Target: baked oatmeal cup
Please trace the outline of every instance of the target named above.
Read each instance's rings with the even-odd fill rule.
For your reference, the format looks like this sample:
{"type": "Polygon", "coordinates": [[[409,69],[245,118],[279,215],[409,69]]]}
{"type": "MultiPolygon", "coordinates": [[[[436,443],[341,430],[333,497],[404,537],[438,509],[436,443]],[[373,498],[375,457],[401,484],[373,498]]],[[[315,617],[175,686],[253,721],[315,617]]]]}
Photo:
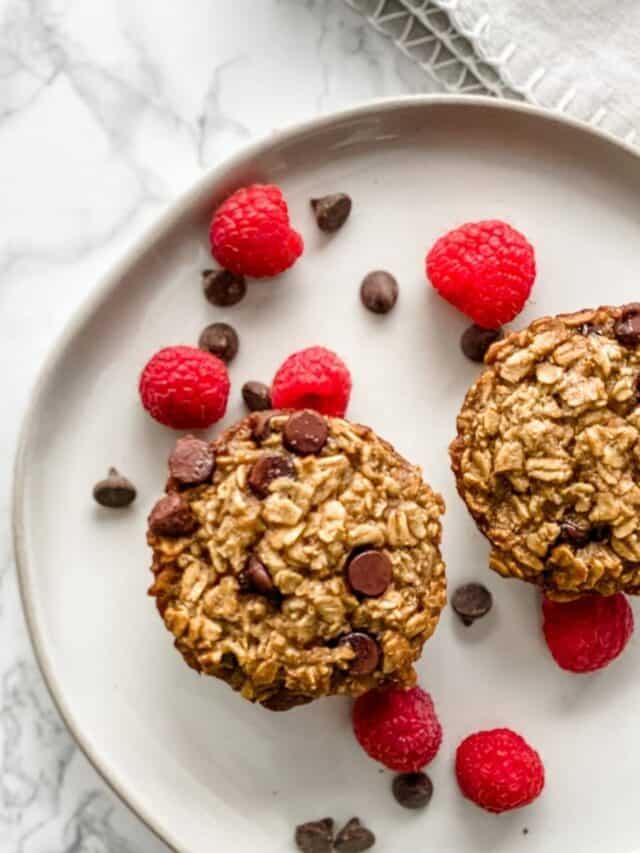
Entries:
{"type": "Polygon", "coordinates": [[[149,518],[148,541],[153,551],[154,582],[149,591],[184,660],[197,671],[221,678],[245,698],[273,710],[284,710],[331,694],[357,695],[373,687],[414,685],[416,677],[413,665],[434,629],[446,600],[445,570],[439,549],[443,501],[422,479],[420,470],[407,462],[369,428],[311,411],[254,413],[210,443],[188,436],[179,440],[170,458],[167,495],[156,504],[149,518]]]}
{"type": "Polygon", "coordinates": [[[467,394],[457,421],[457,436],[449,449],[459,492],[480,530],[492,544],[490,566],[500,574],[538,584],[550,598],[564,600],[588,593],[612,594],[621,591],[636,595],[640,590],[640,304],[608,307],[540,319],[491,346],[485,358],[486,368],[467,394]]]}

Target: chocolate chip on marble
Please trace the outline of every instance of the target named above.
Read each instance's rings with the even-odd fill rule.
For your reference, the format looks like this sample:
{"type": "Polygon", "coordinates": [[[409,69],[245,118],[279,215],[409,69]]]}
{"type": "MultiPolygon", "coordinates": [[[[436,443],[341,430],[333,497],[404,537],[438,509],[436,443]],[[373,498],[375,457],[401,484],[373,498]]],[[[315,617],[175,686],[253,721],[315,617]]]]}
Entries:
{"type": "Polygon", "coordinates": [[[93,496],[96,502],[102,506],[108,508],[123,508],[130,505],[135,499],[136,495],[136,490],[130,480],[122,475],[113,466],[108,471],[108,477],[96,483],[93,489],[93,496]]]}
{"type": "Polygon", "coordinates": [[[257,411],[270,410],[272,406],[270,391],[269,387],[264,383],[257,381],[247,381],[242,387],[242,396],[246,406],[252,412],[257,411]]]}
{"type": "Polygon", "coordinates": [[[263,498],[269,494],[269,486],[272,481],[282,477],[295,478],[295,468],[291,459],[287,456],[277,453],[264,453],[253,465],[249,472],[247,480],[249,486],[256,496],[263,498]]]}
{"type": "Polygon", "coordinates": [[[332,233],[340,229],[349,217],[352,207],[352,200],[347,194],[341,193],[334,193],[318,198],[311,199],[310,203],[315,215],[317,223],[320,229],[327,233],[332,233]]]}
{"type": "Polygon", "coordinates": [[[478,619],[486,615],[491,609],[493,602],[491,592],[481,584],[472,582],[459,586],[455,591],[452,598],[452,606],[454,610],[460,618],[464,625],[469,626],[478,619]]]}
{"type": "Polygon", "coordinates": [[[231,362],[238,352],[239,344],[238,336],[233,327],[226,323],[220,322],[208,325],[202,332],[199,338],[198,345],[201,350],[207,351],[216,356],[226,363],[231,362]]]}
{"type": "Polygon", "coordinates": [[[360,820],[354,816],[340,831],[336,837],[334,844],[334,849],[340,853],[362,853],[374,846],[376,840],[374,835],[367,827],[363,826],[360,820]]]}
{"type": "Polygon", "coordinates": [[[395,777],[392,783],[392,792],[397,802],[405,808],[413,810],[421,809],[427,806],[432,799],[433,791],[433,785],[431,780],[427,774],[423,772],[412,772],[399,775],[395,777]]]}
{"type": "Polygon", "coordinates": [[[463,333],[460,340],[460,344],[462,351],[466,357],[475,362],[483,363],[485,355],[491,345],[504,337],[504,332],[501,328],[497,329],[486,329],[475,324],[471,324],[463,333]]]}
{"type": "Polygon", "coordinates": [[[377,597],[383,594],[389,586],[392,576],[392,565],[388,556],[379,550],[369,549],[359,552],[352,556],[347,566],[347,575],[350,586],[356,592],[369,597],[377,597]]]}
{"type": "Polygon", "coordinates": [[[307,822],[296,827],[295,834],[295,841],[298,848],[303,853],[331,853],[333,846],[333,841],[334,821],[330,818],[325,818],[321,820],[307,822]]]}
{"type": "Polygon", "coordinates": [[[149,525],[151,532],[158,536],[177,537],[187,535],[195,530],[197,522],[186,499],[178,493],[172,493],[160,499],[153,508],[149,517],[149,525]]]}
{"type": "Polygon", "coordinates": [[[388,271],[376,270],[367,274],[361,283],[360,294],[363,305],[369,310],[378,314],[385,314],[392,310],[396,303],[399,291],[397,280],[388,271]]]}
{"type": "Polygon", "coordinates": [[[251,427],[251,433],[254,440],[259,443],[263,441],[271,433],[271,420],[276,413],[276,410],[266,410],[255,412],[251,417],[250,421],[251,427]]]}
{"type": "Polygon", "coordinates": [[[269,571],[257,557],[251,556],[248,560],[245,568],[240,577],[240,584],[243,591],[258,593],[264,595],[269,595],[274,591],[275,587],[269,571]]]}
{"type": "Polygon", "coordinates": [[[283,443],[290,450],[299,455],[307,455],[319,452],[326,443],[328,436],[328,427],[326,419],[317,412],[310,410],[301,410],[292,414],[285,423],[283,430],[283,443]]]}
{"type": "Polygon", "coordinates": [[[363,632],[352,632],[343,636],[340,640],[340,644],[347,644],[352,648],[355,653],[355,657],[349,662],[349,668],[352,675],[368,675],[375,671],[379,663],[381,655],[380,648],[377,642],[369,635],[363,632]]]}
{"type": "Polygon", "coordinates": [[[183,485],[195,485],[204,483],[210,479],[215,467],[215,454],[210,443],[189,435],[179,438],[169,458],[169,473],[177,482],[183,485]]]}
{"type": "Polygon", "coordinates": [[[202,272],[204,294],[208,301],[219,307],[228,307],[236,304],[242,300],[246,293],[246,282],[243,276],[235,274],[225,269],[207,269],[202,272]]]}
{"type": "Polygon", "coordinates": [[[629,305],[623,306],[621,316],[616,322],[614,328],[614,333],[619,342],[628,347],[636,347],[640,342],[640,303],[630,303],[629,305]]]}

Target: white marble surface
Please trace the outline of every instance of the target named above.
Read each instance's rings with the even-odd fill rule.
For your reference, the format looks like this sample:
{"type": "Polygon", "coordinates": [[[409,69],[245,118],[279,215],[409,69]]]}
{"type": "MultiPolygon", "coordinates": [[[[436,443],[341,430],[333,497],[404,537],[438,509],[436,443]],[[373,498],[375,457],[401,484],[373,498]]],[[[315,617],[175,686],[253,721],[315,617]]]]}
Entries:
{"type": "Polygon", "coordinates": [[[158,3],[151,0],[0,0],[0,307],[3,374],[0,487],[0,851],[20,853],[148,853],[166,849],[109,791],[74,743],[54,709],[35,663],[20,607],[11,547],[9,514],[11,466],[19,422],[37,371],[66,319],[100,277],[145,227],[200,173],[249,140],[292,121],[379,96],[434,89],[434,85],[339,0],[190,0],[158,3]]]}

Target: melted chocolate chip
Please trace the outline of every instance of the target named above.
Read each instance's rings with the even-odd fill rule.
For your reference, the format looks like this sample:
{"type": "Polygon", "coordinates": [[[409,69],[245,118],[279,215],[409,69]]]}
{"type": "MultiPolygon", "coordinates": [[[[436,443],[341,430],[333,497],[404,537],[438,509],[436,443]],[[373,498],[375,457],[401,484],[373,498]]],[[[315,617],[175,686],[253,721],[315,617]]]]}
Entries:
{"type": "Polygon", "coordinates": [[[640,342],[640,303],[632,303],[623,307],[621,316],[616,322],[614,328],[614,333],[619,342],[628,347],[636,347],[640,342]]]}
{"type": "Polygon", "coordinates": [[[264,498],[269,494],[269,485],[273,480],[283,477],[295,478],[295,468],[291,459],[287,456],[277,453],[264,453],[254,464],[250,470],[248,477],[248,485],[257,497],[264,498]]]}
{"type": "Polygon", "coordinates": [[[313,701],[313,697],[307,696],[300,694],[292,693],[284,689],[260,701],[262,706],[269,710],[277,712],[287,711],[295,707],[307,704],[313,701]]]}
{"type": "Polygon", "coordinates": [[[581,548],[588,544],[590,537],[590,531],[588,523],[575,519],[569,519],[562,522],[560,529],[560,539],[576,548],[581,548]]]}
{"type": "Polygon", "coordinates": [[[240,577],[240,584],[243,591],[257,593],[264,595],[270,595],[275,589],[273,581],[269,572],[262,562],[256,556],[251,556],[248,560],[244,571],[240,577]]]}
{"type": "Polygon", "coordinates": [[[169,473],[177,482],[183,485],[196,485],[206,482],[211,478],[215,465],[215,454],[210,444],[193,436],[184,436],[178,440],[169,458],[169,473]]]}
{"type": "Polygon", "coordinates": [[[610,526],[605,523],[598,523],[590,527],[589,537],[592,542],[601,542],[610,538],[611,533],[610,526]]]}
{"type": "Polygon", "coordinates": [[[271,432],[271,420],[275,413],[275,410],[265,410],[263,411],[255,412],[251,418],[251,433],[254,440],[259,443],[263,441],[271,432]]]}
{"type": "Polygon", "coordinates": [[[177,537],[187,535],[195,530],[197,522],[191,511],[190,506],[183,496],[177,493],[172,493],[160,499],[153,508],[149,517],[149,525],[151,532],[158,536],[177,537]]]}
{"type": "Polygon", "coordinates": [[[299,455],[307,455],[317,453],[322,449],[328,439],[328,427],[325,417],[312,410],[302,410],[292,414],[285,423],[283,430],[283,443],[290,450],[299,455]]]}
{"type": "Polygon", "coordinates": [[[389,586],[392,576],[392,565],[388,556],[380,550],[368,549],[357,553],[351,557],[347,567],[347,575],[350,586],[356,592],[369,597],[377,597],[383,594],[389,586]]]}
{"type": "Polygon", "coordinates": [[[355,653],[355,658],[350,661],[350,672],[354,675],[368,675],[375,671],[379,663],[381,655],[380,648],[377,642],[369,635],[363,632],[351,632],[340,639],[340,644],[349,644],[355,653]]]}

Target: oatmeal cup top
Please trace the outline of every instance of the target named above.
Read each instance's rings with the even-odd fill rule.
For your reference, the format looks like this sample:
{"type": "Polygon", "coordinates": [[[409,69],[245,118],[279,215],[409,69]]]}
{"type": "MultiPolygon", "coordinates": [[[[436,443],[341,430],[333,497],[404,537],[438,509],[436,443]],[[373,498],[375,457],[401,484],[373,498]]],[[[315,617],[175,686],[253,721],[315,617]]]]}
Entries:
{"type": "Polygon", "coordinates": [[[439,549],[443,501],[424,482],[420,472],[369,428],[309,411],[295,412],[255,412],[211,443],[190,437],[181,438],[169,461],[168,494],[157,503],[150,516],[148,538],[153,554],[154,582],[150,590],[165,623],[187,663],[200,672],[220,677],[246,698],[278,711],[330,694],[357,695],[370,688],[391,685],[410,686],[416,681],[413,665],[436,625],[446,598],[444,566],[439,549]]]}
{"type": "Polygon", "coordinates": [[[457,421],[457,436],[449,449],[458,489],[477,525],[492,543],[490,566],[504,577],[515,577],[540,585],[548,596],[561,600],[587,593],[640,592],[640,304],[607,307],[540,319],[492,346],[485,357],[486,369],[468,393],[457,421]]]}

